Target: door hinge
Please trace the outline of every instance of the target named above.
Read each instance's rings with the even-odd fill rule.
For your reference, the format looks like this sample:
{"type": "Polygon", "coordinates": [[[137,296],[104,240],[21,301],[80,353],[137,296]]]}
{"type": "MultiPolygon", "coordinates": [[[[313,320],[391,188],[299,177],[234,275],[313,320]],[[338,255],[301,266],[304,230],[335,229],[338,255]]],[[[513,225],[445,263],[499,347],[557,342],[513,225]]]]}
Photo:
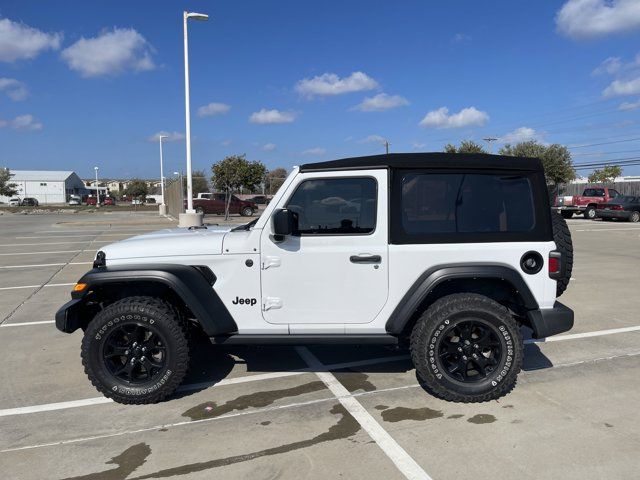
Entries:
{"type": "Polygon", "coordinates": [[[262,265],[262,270],[265,270],[272,267],[277,267],[281,266],[281,260],[279,257],[271,256],[267,256],[263,257],[261,265],[262,265]]]}
{"type": "Polygon", "coordinates": [[[267,311],[271,309],[278,309],[282,308],[283,304],[282,299],[275,297],[265,297],[263,300],[263,311],[267,311]]]}

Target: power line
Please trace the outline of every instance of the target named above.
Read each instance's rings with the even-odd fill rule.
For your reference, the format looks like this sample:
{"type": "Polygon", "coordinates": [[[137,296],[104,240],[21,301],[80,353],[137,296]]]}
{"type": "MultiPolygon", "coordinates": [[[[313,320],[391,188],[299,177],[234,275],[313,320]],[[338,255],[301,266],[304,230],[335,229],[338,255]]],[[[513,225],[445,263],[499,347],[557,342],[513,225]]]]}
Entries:
{"type": "Polygon", "coordinates": [[[624,140],[620,140],[607,142],[597,143],[578,145],[567,147],[570,149],[574,149],[592,146],[597,146],[604,145],[621,143],[640,140],[640,137],[636,137],[638,138],[633,138],[624,140]]]}

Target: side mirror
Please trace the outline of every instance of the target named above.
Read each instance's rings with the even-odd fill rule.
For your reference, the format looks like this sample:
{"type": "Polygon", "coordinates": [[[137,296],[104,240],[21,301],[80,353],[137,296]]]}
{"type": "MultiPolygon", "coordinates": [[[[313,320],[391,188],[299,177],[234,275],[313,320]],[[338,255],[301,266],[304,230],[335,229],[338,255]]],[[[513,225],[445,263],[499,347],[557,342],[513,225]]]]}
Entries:
{"type": "Polygon", "coordinates": [[[283,241],[285,236],[291,235],[298,230],[298,215],[293,211],[286,209],[280,209],[275,211],[272,217],[273,225],[273,230],[274,236],[277,241],[283,241]]]}

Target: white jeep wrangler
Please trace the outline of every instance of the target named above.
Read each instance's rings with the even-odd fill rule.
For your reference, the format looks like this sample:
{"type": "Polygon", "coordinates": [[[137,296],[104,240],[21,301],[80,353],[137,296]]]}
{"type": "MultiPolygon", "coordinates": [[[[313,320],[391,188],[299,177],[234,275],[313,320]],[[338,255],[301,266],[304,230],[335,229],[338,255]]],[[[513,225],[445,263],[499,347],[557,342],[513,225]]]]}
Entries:
{"type": "Polygon", "coordinates": [[[449,401],[474,402],[498,398],[513,389],[523,361],[522,325],[529,328],[537,339],[569,330],[573,324],[573,312],[555,300],[569,284],[573,255],[569,231],[563,219],[551,211],[541,161],[534,159],[482,155],[431,153],[370,156],[304,165],[294,169],[259,219],[235,228],[208,226],[199,228],[162,230],[108,245],[97,254],[94,267],[77,282],[70,301],[56,313],[56,328],[68,333],[83,328],[82,357],[87,376],[100,392],[120,403],[155,403],[175,391],[187,372],[192,347],[188,331],[198,328],[216,344],[408,344],[415,367],[427,390],[449,401]]]}

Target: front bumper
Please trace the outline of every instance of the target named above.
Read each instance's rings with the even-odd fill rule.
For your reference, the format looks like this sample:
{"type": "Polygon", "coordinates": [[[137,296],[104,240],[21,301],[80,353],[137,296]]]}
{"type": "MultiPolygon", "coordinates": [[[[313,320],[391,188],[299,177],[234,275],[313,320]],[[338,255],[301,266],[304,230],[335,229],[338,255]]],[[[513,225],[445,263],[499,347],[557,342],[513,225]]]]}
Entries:
{"type": "Polygon", "coordinates": [[[584,212],[586,208],[585,206],[584,206],[562,205],[564,206],[555,206],[551,208],[559,212],[565,211],[570,212],[577,213],[584,212]]]}
{"type": "Polygon", "coordinates": [[[67,333],[71,333],[81,327],[80,315],[83,305],[81,298],[74,298],[62,306],[55,314],[55,320],[56,328],[62,332],[67,333]]]}
{"type": "Polygon", "coordinates": [[[622,210],[614,210],[596,209],[596,218],[606,218],[625,219],[629,219],[631,212],[622,210]]]}
{"type": "Polygon", "coordinates": [[[549,309],[541,309],[528,311],[527,316],[530,325],[534,333],[533,338],[544,338],[568,331],[573,327],[574,321],[574,311],[559,302],[555,302],[554,306],[549,309]]]}

